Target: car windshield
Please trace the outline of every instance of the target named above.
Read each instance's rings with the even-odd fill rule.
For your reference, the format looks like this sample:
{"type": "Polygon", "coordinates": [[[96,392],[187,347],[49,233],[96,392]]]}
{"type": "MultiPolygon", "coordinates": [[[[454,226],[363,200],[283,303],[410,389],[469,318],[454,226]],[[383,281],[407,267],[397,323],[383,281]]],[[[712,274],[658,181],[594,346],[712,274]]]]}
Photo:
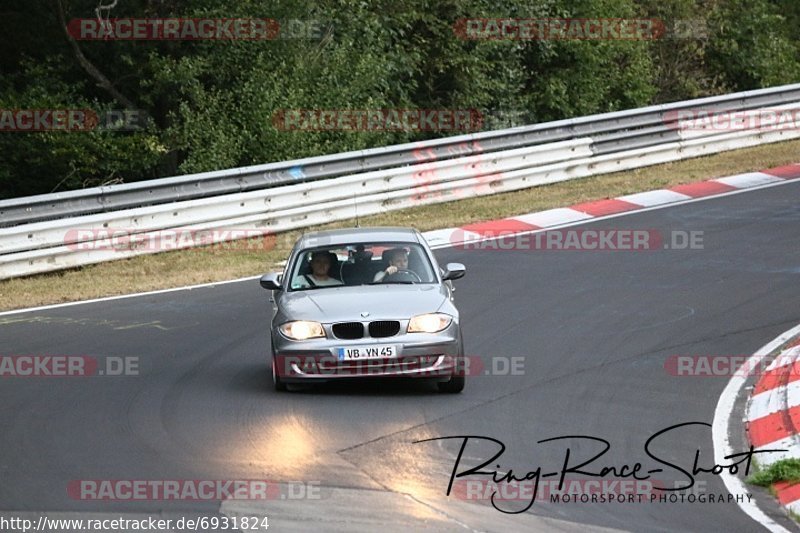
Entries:
{"type": "Polygon", "coordinates": [[[312,248],[304,250],[298,254],[291,270],[291,278],[290,290],[304,290],[346,286],[380,284],[408,284],[435,283],[436,279],[433,268],[423,247],[419,243],[403,242],[375,242],[312,248]]]}

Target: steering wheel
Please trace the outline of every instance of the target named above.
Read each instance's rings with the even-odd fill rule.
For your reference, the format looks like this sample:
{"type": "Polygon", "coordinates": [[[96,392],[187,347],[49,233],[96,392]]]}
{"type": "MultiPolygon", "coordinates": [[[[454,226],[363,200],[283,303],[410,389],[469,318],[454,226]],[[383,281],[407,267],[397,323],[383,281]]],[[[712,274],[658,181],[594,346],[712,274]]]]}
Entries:
{"type": "Polygon", "coordinates": [[[391,280],[391,282],[404,282],[408,281],[421,283],[421,279],[419,275],[415,272],[411,270],[405,269],[398,269],[397,272],[388,275],[384,277],[384,281],[391,280]]]}

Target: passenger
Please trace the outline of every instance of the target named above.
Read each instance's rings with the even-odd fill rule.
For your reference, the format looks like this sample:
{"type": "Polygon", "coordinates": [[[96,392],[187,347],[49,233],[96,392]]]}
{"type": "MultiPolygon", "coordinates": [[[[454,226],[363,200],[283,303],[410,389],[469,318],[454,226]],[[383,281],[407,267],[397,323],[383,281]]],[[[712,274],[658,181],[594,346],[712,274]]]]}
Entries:
{"type": "Polygon", "coordinates": [[[311,259],[310,263],[312,273],[298,276],[294,279],[293,288],[305,288],[343,285],[343,282],[329,275],[330,269],[335,257],[333,253],[326,251],[316,251],[311,254],[311,259]]]}

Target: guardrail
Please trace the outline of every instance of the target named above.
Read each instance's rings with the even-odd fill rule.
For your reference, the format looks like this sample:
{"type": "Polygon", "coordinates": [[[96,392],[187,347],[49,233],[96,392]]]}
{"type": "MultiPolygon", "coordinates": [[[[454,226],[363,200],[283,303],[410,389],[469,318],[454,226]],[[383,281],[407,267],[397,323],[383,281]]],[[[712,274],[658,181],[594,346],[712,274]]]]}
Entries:
{"type": "MultiPolygon", "coordinates": [[[[509,129],[279,163],[121,185],[1,201],[0,205],[0,279],[61,269],[160,251],[145,244],[163,238],[167,229],[195,232],[218,229],[247,230],[238,234],[214,234],[204,244],[240,237],[273,233],[397,209],[507,191],[800,137],[800,129],[763,130],[758,128],[729,132],[706,129],[680,130],[675,122],[678,111],[697,109],[718,112],[742,111],[749,115],[767,109],[800,109],[800,84],[792,85],[509,129]]],[[[174,248],[196,245],[195,241],[174,244],[174,248]]]]}
{"type": "Polygon", "coordinates": [[[800,84],[785,86],[661,105],[503,130],[451,137],[420,143],[413,143],[284,162],[212,172],[0,201],[0,227],[33,222],[237,193],[311,181],[370,171],[449,159],[559,141],[584,136],[596,136],[595,153],[602,154],[618,150],[619,143],[626,143],[627,148],[646,146],[671,139],[678,140],[677,133],[665,124],[665,113],[701,106],[706,109],[742,110],[800,101],[800,84]]]}

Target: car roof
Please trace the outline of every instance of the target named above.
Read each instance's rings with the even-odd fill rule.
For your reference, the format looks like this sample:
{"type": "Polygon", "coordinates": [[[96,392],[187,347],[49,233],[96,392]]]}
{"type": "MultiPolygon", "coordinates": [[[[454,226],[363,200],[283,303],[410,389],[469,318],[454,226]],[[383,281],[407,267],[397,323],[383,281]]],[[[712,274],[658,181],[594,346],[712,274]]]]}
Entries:
{"type": "Polygon", "coordinates": [[[317,247],[328,245],[380,242],[420,242],[417,231],[413,228],[395,227],[359,227],[320,231],[307,233],[300,238],[297,244],[301,249],[317,247]]]}

